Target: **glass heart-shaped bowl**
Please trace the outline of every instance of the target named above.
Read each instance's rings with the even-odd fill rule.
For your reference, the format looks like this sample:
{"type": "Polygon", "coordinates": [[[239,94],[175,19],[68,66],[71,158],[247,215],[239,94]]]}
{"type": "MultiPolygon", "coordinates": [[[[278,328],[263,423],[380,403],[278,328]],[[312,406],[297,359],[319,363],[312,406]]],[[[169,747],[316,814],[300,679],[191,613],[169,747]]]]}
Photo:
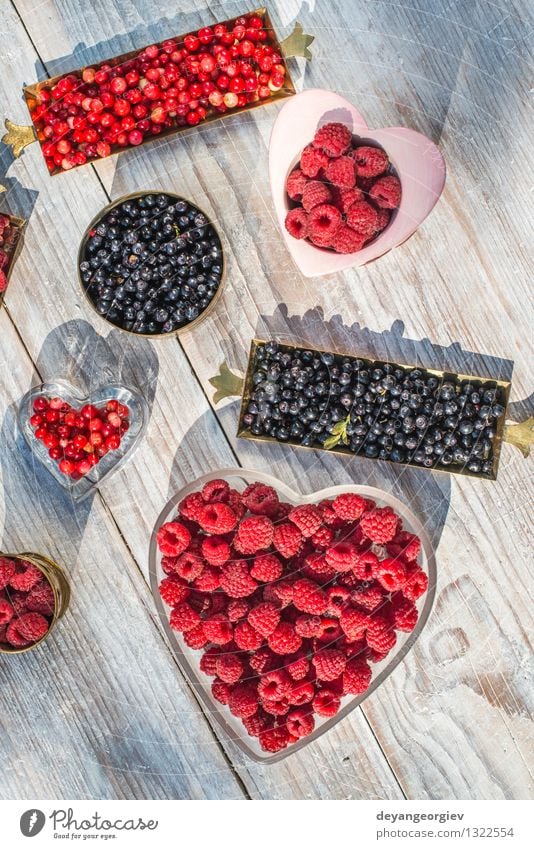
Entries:
{"type": "Polygon", "coordinates": [[[436,583],[436,562],[430,540],[421,522],[405,504],[391,494],[373,487],[361,485],[331,486],[307,495],[301,495],[271,476],[250,470],[238,469],[224,469],[203,476],[182,489],[169,500],[156,522],[150,544],[150,581],[156,607],[164,630],[181,670],[211,722],[222,730],[226,736],[253,760],[268,763],[279,761],[321,736],[360,704],[385,681],[413,646],[425,625],[432,607],[436,583]],[[373,500],[378,507],[391,507],[402,520],[403,529],[418,536],[421,542],[421,552],[418,559],[420,567],[428,576],[428,591],[415,602],[418,612],[418,622],[411,633],[397,631],[397,644],[385,660],[372,664],[373,676],[367,690],[362,695],[342,697],[340,710],[332,718],[323,718],[315,715],[316,723],[313,732],[280,752],[269,754],[262,750],[257,737],[249,736],[240,719],[234,716],[227,707],[216,701],[211,692],[212,678],[205,675],[198,665],[203,652],[189,648],[180,634],[170,628],[169,621],[170,608],[162,600],[157,587],[166,576],[161,564],[161,558],[156,539],[159,528],[176,516],[178,504],[188,495],[200,490],[208,481],[224,478],[235,489],[242,491],[252,483],[259,482],[274,488],[283,499],[295,505],[318,502],[348,492],[373,500]]]}
{"type": "Polygon", "coordinates": [[[57,380],[32,387],[23,398],[20,404],[18,414],[18,424],[26,442],[33,454],[62,487],[67,490],[75,501],[81,501],[129,459],[144,434],[148,423],[149,411],[146,401],[137,391],[117,383],[110,383],[87,394],[67,381],[57,380]],[[122,437],[119,448],[108,452],[85,476],[75,480],[61,472],[57,461],[53,460],[44,444],[37,438],[29,420],[34,411],[34,400],[41,395],[61,398],[74,408],[79,409],[85,404],[91,403],[97,407],[101,407],[111,400],[115,400],[129,408],[129,428],[122,437]]]}

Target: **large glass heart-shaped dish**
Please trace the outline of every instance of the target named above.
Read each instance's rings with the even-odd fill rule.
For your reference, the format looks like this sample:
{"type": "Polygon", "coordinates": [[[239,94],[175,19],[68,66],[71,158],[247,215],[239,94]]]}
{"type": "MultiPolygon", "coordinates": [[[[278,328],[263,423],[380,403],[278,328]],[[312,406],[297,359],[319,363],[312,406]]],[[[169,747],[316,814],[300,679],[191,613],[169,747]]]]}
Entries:
{"type": "Polygon", "coordinates": [[[119,469],[131,455],[145,432],[149,416],[148,406],[144,398],[137,392],[120,384],[108,384],[93,391],[88,395],[70,383],[62,380],[57,380],[33,387],[22,399],[18,413],[18,423],[25,440],[34,455],[62,487],[67,490],[75,501],[83,500],[106,478],[119,469]],[[36,428],[29,422],[35,411],[34,402],[40,396],[63,399],[76,412],[89,403],[100,409],[112,400],[128,408],[128,429],[121,437],[120,444],[115,450],[109,450],[89,472],[75,479],[62,472],[59,467],[59,462],[51,458],[49,450],[41,440],[36,437],[36,428]]]}
{"type": "Polygon", "coordinates": [[[327,731],[381,685],[406,655],[415,642],[427,620],[432,606],[436,581],[436,564],[430,541],[421,523],[408,507],[392,495],[373,487],[353,485],[329,487],[309,495],[301,495],[270,476],[256,472],[238,469],[225,469],[202,477],[187,486],[170,499],[156,522],[150,545],[150,580],[156,606],[166,635],[185,676],[210,717],[241,750],[254,760],[262,762],[276,761],[299,749],[327,731]],[[233,488],[241,492],[252,483],[258,482],[274,488],[282,500],[293,505],[315,504],[325,499],[333,499],[342,493],[354,493],[375,502],[377,507],[390,507],[401,518],[403,530],[418,536],[421,542],[419,565],[428,577],[428,588],[425,594],[416,601],[418,620],[414,630],[409,633],[398,633],[396,644],[385,660],[372,664],[373,672],[369,688],[360,695],[343,696],[340,708],[336,715],[329,718],[316,717],[315,729],[310,734],[293,743],[282,751],[271,753],[262,750],[257,737],[249,736],[241,721],[232,714],[227,706],[216,701],[211,692],[212,678],[206,676],[199,666],[202,651],[190,648],[185,642],[182,634],[172,629],[169,624],[170,608],[163,602],[158,589],[161,581],[168,575],[162,567],[162,557],[158,548],[157,535],[163,524],[174,520],[177,514],[177,506],[186,496],[199,491],[207,482],[222,478],[233,488]]]}

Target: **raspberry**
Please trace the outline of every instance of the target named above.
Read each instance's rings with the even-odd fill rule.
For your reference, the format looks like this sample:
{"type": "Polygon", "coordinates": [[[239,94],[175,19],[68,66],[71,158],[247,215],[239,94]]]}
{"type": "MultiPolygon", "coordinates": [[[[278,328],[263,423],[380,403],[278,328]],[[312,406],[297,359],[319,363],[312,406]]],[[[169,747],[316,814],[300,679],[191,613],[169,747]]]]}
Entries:
{"type": "Polygon", "coordinates": [[[319,615],[325,612],[328,604],[327,595],[318,584],[308,579],[298,579],[293,586],[293,603],[296,608],[302,612],[319,615]]]}
{"type": "Polygon", "coordinates": [[[287,715],[286,726],[290,734],[295,737],[299,738],[307,736],[313,731],[315,724],[313,716],[309,711],[301,710],[294,710],[287,715]]]}
{"type": "Polygon", "coordinates": [[[337,649],[322,649],[313,656],[312,661],[316,671],[317,678],[323,681],[332,681],[339,677],[343,672],[346,664],[346,658],[343,652],[337,649]]]}
{"type": "Polygon", "coordinates": [[[284,606],[286,606],[292,602],[293,596],[293,583],[289,580],[279,581],[277,584],[266,586],[264,593],[264,600],[269,601],[279,601],[284,606]],[[267,598],[266,595],[268,590],[272,590],[272,598],[267,598]]]}
{"type": "Polygon", "coordinates": [[[389,166],[389,160],[387,154],[379,148],[368,146],[359,146],[351,151],[351,156],[356,164],[358,176],[368,178],[377,176],[385,172],[389,166]]]}
{"type": "Polygon", "coordinates": [[[266,516],[252,516],[243,519],[239,525],[237,533],[234,539],[234,547],[243,554],[252,554],[269,548],[273,540],[273,525],[271,520],[266,516]]]}
{"type": "Polygon", "coordinates": [[[288,195],[292,200],[299,201],[301,200],[303,191],[305,186],[308,181],[306,175],[302,172],[300,168],[295,168],[289,175],[286,181],[286,191],[288,195]]]}
{"type": "Polygon", "coordinates": [[[0,590],[6,587],[9,582],[11,577],[14,575],[16,567],[14,561],[4,557],[0,557],[0,590]]]}
{"type": "Polygon", "coordinates": [[[190,593],[190,591],[183,580],[176,576],[171,576],[162,580],[159,586],[159,591],[162,598],[168,606],[174,606],[179,603],[186,601],[190,593]]]}
{"type": "Polygon", "coordinates": [[[212,682],[211,689],[212,695],[217,701],[225,705],[229,704],[232,692],[231,686],[227,683],[218,679],[212,682]]]}
{"type": "MultiPolygon", "coordinates": [[[[332,194],[329,188],[323,182],[317,181],[309,181],[306,186],[303,193],[302,202],[305,211],[308,213],[315,207],[321,204],[329,202],[332,198],[332,194]]],[[[309,231],[309,220],[307,216],[307,228],[309,231]]]]}
{"type": "Polygon", "coordinates": [[[157,544],[162,554],[170,556],[176,556],[182,554],[188,547],[191,541],[191,534],[184,524],[179,522],[167,522],[157,531],[157,544]]]}
{"type": "Polygon", "coordinates": [[[281,622],[274,631],[268,638],[268,644],[272,651],[281,655],[292,654],[299,650],[302,643],[302,638],[296,632],[294,626],[287,622],[281,622]]]}
{"type": "Polygon", "coordinates": [[[321,619],[317,616],[307,614],[298,617],[295,621],[295,631],[301,636],[305,638],[311,638],[318,635],[321,631],[321,619]]]}
{"type": "Polygon", "coordinates": [[[205,504],[203,508],[199,511],[198,522],[204,531],[211,534],[225,534],[231,532],[235,527],[237,523],[237,516],[230,506],[221,502],[214,502],[216,503],[205,504]]]}
{"type": "Polygon", "coordinates": [[[380,232],[384,230],[388,224],[390,219],[390,213],[387,209],[379,208],[377,211],[378,215],[377,232],[380,232]]]}
{"type": "Polygon", "coordinates": [[[326,152],[329,156],[338,157],[345,153],[350,147],[352,140],[352,135],[350,129],[344,124],[337,122],[331,122],[324,125],[317,130],[312,143],[314,148],[318,148],[326,152]]]}
{"type": "Polygon", "coordinates": [[[384,599],[383,591],[379,584],[375,581],[365,588],[356,589],[351,592],[351,601],[359,605],[369,611],[375,610],[383,603],[384,599]]]}
{"type": "Polygon", "coordinates": [[[224,502],[228,501],[230,489],[228,482],[221,479],[216,479],[206,483],[201,490],[201,494],[203,501],[207,503],[224,502]]]}
{"type": "Polygon", "coordinates": [[[294,556],[299,552],[302,542],[302,535],[300,531],[294,524],[288,522],[275,526],[273,536],[273,542],[274,546],[283,558],[287,559],[294,556]]]}
{"type": "Polygon", "coordinates": [[[55,609],[55,601],[53,589],[44,578],[31,589],[26,598],[26,608],[28,611],[40,613],[45,616],[52,616],[55,609]]]}
{"type": "Polygon", "coordinates": [[[189,630],[197,626],[200,621],[200,614],[186,602],[181,602],[172,609],[170,616],[170,627],[174,630],[182,632],[189,630]]]}
{"type": "Polygon", "coordinates": [[[198,577],[194,579],[193,584],[194,588],[200,591],[207,592],[213,592],[220,588],[221,574],[217,568],[209,565],[206,565],[198,577]]]}
{"type": "Polygon", "coordinates": [[[365,513],[360,520],[360,527],[365,537],[378,544],[383,544],[392,540],[396,533],[398,522],[398,518],[389,506],[384,508],[375,508],[365,513]]]}
{"type": "Polygon", "coordinates": [[[163,571],[166,575],[170,575],[175,574],[175,569],[178,558],[164,555],[161,559],[161,566],[163,571]]]}
{"type": "Polygon", "coordinates": [[[377,556],[371,551],[359,553],[356,564],[353,567],[353,573],[359,580],[366,581],[372,580],[375,576],[379,561],[377,556]]]}
{"type": "Polygon", "coordinates": [[[207,638],[205,635],[202,624],[200,624],[184,633],[183,636],[184,642],[191,648],[198,650],[204,647],[208,642],[207,638]]]}
{"type": "Polygon", "coordinates": [[[323,525],[312,536],[311,540],[315,548],[326,549],[331,545],[335,534],[331,528],[323,525]]]}
{"type": "Polygon", "coordinates": [[[330,204],[324,203],[314,207],[309,216],[309,227],[310,237],[313,242],[320,246],[326,246],[330,245],[337,230],[341,223],[341,214],[337,208],[330,204]]]}
{"type": "Polygon", "coordinates": [[[351,205],[347,213],[347,225],[358,233],[368,236],[374,235],[378,227],[378,215],[375,209],[370,204],[365,201],[359,201],[351,205]]]}
{"type": "Polygon", "coordinates": [[[229,560],[231,552],[229,543],[220,536],[212,536],[203,538],[201,545],[202,555],[209,564],[216,566],[221,566],[229,560]]]}
{"type": "Polygon", "coordinates": [[[312,704],[314,711],[321,716],[326,717],[332,717],[337,713],[340,707],[340,696],[334,691],[327,688],[321,688],[314,697],[312,704]]]}
{"type": "Polygon", "coordinates": [[[241,498],[241,493],[234,489],[230,489],[228,504],[228,506],[232,509],[236,516],[238,521],[243,517],[246,511],[246,507],[243,505],[241,498]]]}
{"type": "Polygon", "coordinates": [[[251,513],[261,515],[274,516],[278,510],[279,504],[278,496],[274,488],[258,482],[250,485],[242,492],[242,503],[251,513]]]}
{"type": "Polygon", "coordinates": [[[6,634],[6,639],[8,643],[17,648],[23,648],[31,645],[32,641],[33,640],[25,638],[17,629],[18,619],[12,619],[7,627],[6,634]]]}
{"type": "Polygon", "coordinates": [[[273,666],[279,662],[275,656],[267,646],[263,646],[257,650],[253,656],[249,660],[250,665],[253,670],[259,674],[269,671],[273,666]]]}
{"type": "Polygon", "coordinates": [[[339,622],[342,629],[350,641],[361,639],[364,635],[369,623],[369,617],[364,613],[354,608],[345,608],[342,612],[339,618],[339,622]]]}
{"type": "Polygon", "coordinates": [[[200,493],[194,492],[184,498],[178,505],[178,509],[180,516],[192,521],[198,522],[198,518],[205,503],[200,493]]]}
{"type": "Polygon", "coordinates": [[[338,542],[326,550],[325,557],[327,564],[339,572],[346,572],[351,570],[357,562],[358,558],[358,553],[356,548],[351,542],[338,542]]]}
{"type": "Polygon", "coordinates": [[[304,654],[300,655],[297,655],[293,658],[289,658],[285,666],[286,671],[294,681],[301,681],[308,675],[310,668],[310,664],[306,656],[304,654]]]}
{"type": "Polygon", "coordinates": [[[229,620],[233,623],[245,618],[249,611],[249,604],[243,599],[232,600],[228,605],[227,614],[229,620]]]}
{"type": "Polygon", "coordinates": [[[418,619],[418,612],[416,606],[410,600],[401,595],[394,597],[392,608],[393,614],[393,622],[395,629],[406,632],[410,632],[414,629],[418,619]]]}
{"type": "Polygon", "coordinates": [[[350,598],[350,591],[346,588],[338,585],[330,587],[326,590],[327,600],[327,612],[335,616],[339,616],[346,605],[350,598]]]}
{"type": "Polygon", "coordinates": [[[317,177],[321,169],[326,167],[330,161],[328,155],[324,152],[309,144],[301,153],[300,166],[301,171],[308,177],[313,178],[317,177]]]}
{"type": "Polygon", "coordinates": [[[413,534],[402,531],[395,536],[392,542],[388,544],[387,548],[388,552],[391,556],[402,556],[403,559],[410,562],[416,560],[420,553],[421,549],[421,543],[419,537],[413,534]]]}
{"type": "Polygon", "coordinates": [[[283,567],[279,559],[274,554],[264,554],[256,557],[250,572],[251,576],[255,579],[262,582],[270,582],[278,580],[281,576],[283,572],[283,567]]]}
{"type": "Polygon", "coordinates": [[[308,216],[305,211],[301,207],[290,210],[285,217],[285,227],[290,235],[297,239],[303,239],[308,237],[308,216]]]}
{"type": "Polygon", "coordinates": [[[238,684],[233,688],[228,703],[231,713],[240,718],[246,718],[255,714],[259,704],[258,695],[255,687],[249,684],[238,684]]]}
{"type": "Polygon", "coordinates": [[[242,720],[244,726],[250,736],[257,737],[261,734],[260,733],[268,728],[272,722],[272,720],[263,710],[258,710],[257,713],[252,716],[242,720]]]}
{"type": "Polygon", "coordinates": [[[200,660],[199,665],[201,670],[208,676],[216,676],[216,667],[217,659],[224,651],[219,647],[211,647],[205,651],[200,660]]]}
{"type": "Polygon", "coordinates": [[[272,634],[279,623],[281,617],[280,610],[272,603],[264,602],[251,609],[248,615],[248,621],[256,631],[260,633],[263,637],[267,637],[272,634]]]}
{"type": "Polygon", "coordinates": [[[401,199],[401,185],[397,177],[392,176],[381,177],[374,183],[369,192],[369,195],[380,208],[390,209],[394,209],[399,206],[401,199]]]}
{"type": "Polygon", "coordinates": [[[14,610],[16,615],[26,612],[27,593],[21,591],[11,590],[6,589],[7,598],[14,610]]]}
{"type": "Polygon", "coordinates": [[[273,753],[280,751],[287,747],[287,746],[290,741],[290,736],[288,730],[282,726],[269,728],[260,732],[258,736],[261,747],[263,750],[273,753]]]}
{"type": "Polygon", "coordinates": [[[418,568],[408,573],[406,580],[402,589],[403,595],[408,599],[414,602],[425,593],[428,587],[428,577],[424,571],[418,568]]]}
{"type": "Polygon", "coordinates": [[[320,631],[316,639],[321,643],[325,643],[330,644],[342,636],[342,632],[337,618],[327,617],[322,617],[320,631]]]}
{"type": "Polygon", "coordinates": [[[339,187],[335,194],[336,205],[342,213],[346,213],[352,204],[365,199],[364,194],[360,188],[355,187],[344,189],[339,187]]]}
{"type": "Polygon", "coordinates": [[[315,554],[308,555],[305,560],[305,571],[308,576],[320,580],[324,583],[336,576],[336,570],[328,564],[324,554],[314,553],[315,554]]]}
{"type": "Polygon", "coordinates": [[[339,158],[331,160],[325,170],[325,177],[330,183],[337,187],[345,189],[351,189],[355,186],[356,180],[356,172],[354,160],[349,156],[340,156],[339,158]]]}
{"type": "Polygon", "coordinates": [[[366,661],[363,659],[352,659],[347,662],[343,675],[343,693],[346,694],[358,695],[364,692],[368,689],[372,675],[372,670],[366,661]]]}
{"type": "Polygon", "coordinates": [[[253,594],[259,585],[256,582],[250,575],[245,561],[239,560],[237,561],[232,561],[223,567],[220,584],[225,593],[232,598],[242,598],[247,597],[253,594]]]}
{"type": "Polygon", "coordinates": [[[236,644],[240,649],[248,651],[254,651],[262,645],[263,641],[262,635],[247,621],[240,621],[235,626],[234,633],[234,637],[236,644]]]}
{"type": "Polygon", "coordinates": [[[49,624],[46,618],[40,614],[35,612],[30,612],[19,616],[16,621],[16,628],[19,634],[24,638],[32,642],[40,640],[47,632],[49,628],[49,624]]]}
{"type": "Polygon", "coordinates": [[[389,592],[397,591],[402,588],[406,580],[406,571],[404,566],[400,560],[392,559],[383,559],[375,568],[375,575],[381,585],[389,592]]]}
{"type": "Polygon", "coordinates": [[[344,493],[339,495],[335,498],[332,506],[337,516],[347,522],[354,522],[358,520],[366,509],[366,502],[364,498],[354,493],[344,493]]]}
{"type": "Polygon", "coordinates": [[[208,617],[203,620],[203,626],[204,632],[209,641],[219,645],[224,645],[231,641],[233,636],[232,626],[226,616],[222,612],[208,617]]]}
{"type": "Polygon", "coordinates": [[[231,684],[237,683],[243,674],[244,670],[244,667],[242,662],[237,655],[230,653],[223,654],[220,654],[216,659],[216,673],[219,679],[226,683],[231,684]]]}
{"type": "Polygon", "coordinates": [[[192,581],[200,575],[204,568],[204,563],[201,557],[189,551],[178,557],[175,566],[175,573],[186,581],[192,581]]]}
{"type": "Polygon", "coordinates": [[[318,531],[322,524],[322,517],[320,512],[314,505],[301,505],[291,510],[288,517],[290,521],[294,523],[300,530],[303,536],[307,538],[313,536],[318,531]]]}
{"type": "Polygon", "coordinates": [[[264,699],[262,703],[265,711],[274,716],[285,716],[289,710],[289,701],[285,698],[281,698],[279,699],[264,699]]]}
{"type": "Polygon", "coordinates": [[[356,252],[362,249],[367,239],[363,234],[357,232],[346,225],[342,224],[336,231],[332,244],[333,249],[338,253],[347,254],[356,252]]]}
{"type": "Polygon", "coordinates": [[[396,643],[396,635],[390,624],[386,618],[380,615],[375,615],[369,621],[366,636],[367,643],[371,649],[375,650],[381,654],[387,654],[393,648],[396,643]]]}
{"type": "Polygon", "coordinates": [[[258,694],[262,700],[275,700],[280,699],[287,695],[291,689],[292,683],[290,676],[282,669],[276,669],[261,676],[258,686],[258,694]]]}
{"type": "Polygon", "coordinates": [[[289,692],[287,697],[290,704],[298,706],[311,702],[315,694],[315,689],[313,683],[304,681],[304,682],[293,684],[289,692]]]}
{"type": "Polygon", "coordinates": [[[15,566],[15,573],[10,576],[9,583],[10,587],[23,592],[27,592],[33,588],[42,578],[42,573],[33,563],[23,560],[18,560],[15,566]]]}
{"type": "Polygon", "coordinates": [[[14,614],[14,610],[12,606],[6,599],[0,598],[0,626],[6,625],[12,618],[14,614]]]}

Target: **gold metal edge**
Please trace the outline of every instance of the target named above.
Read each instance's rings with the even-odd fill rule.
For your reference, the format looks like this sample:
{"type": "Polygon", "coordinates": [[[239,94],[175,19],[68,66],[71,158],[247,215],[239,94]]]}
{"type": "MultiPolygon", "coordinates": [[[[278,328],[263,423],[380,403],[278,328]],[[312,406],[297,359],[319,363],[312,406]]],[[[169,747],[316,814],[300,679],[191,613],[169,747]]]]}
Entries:
{"type": "MultiPolygon", "coordinates": [[[[382,460],[394,465],[410,467],[427,471],[461,475],[482,480],[496,481],[497,477],[506,418],[506,409],[508,405],[511,381],[434,369],[419,365],[414,365],[386,359],[372,359],[353,353],[335,350],[318,349],[303,343],[299,345],[279,342],[280,347],[290,352],[301,349],[310,351],[317,354],[331,353],[336,356],[359,359],[372,366],[387,362],[398,367],[408,369],[421,369],[443,381],[447,380],[490,383],[503,390],[504,395],[503,404],[505,411],[498,421],[493,444],[494,455],[493,462],[493,471],[491,475],[484,475],[466,470],[458,470],[453,467],[441,468],[437,467],[429,469],[419,464],[411,462],[397,463],[391,460],[382,460]]],[[[243,392],[238,421],[237,437],[259,442],[268,442],[279,445],[290,445],[297,448],[315,451],[327,451],[327,453],[357,458],[362,456],[342,447],[338,448],[326,449],[320,446],[304,446],[292,440],[281,442],[274,437],[253,435],[248,428],[244,427],[242,420],[245,408],[250,398],[251,378],[254,368],[256,351],[259,345],[267,344],[268,340],[254,338],[251,343],[247,368],[244,380],[243,392]]],[[[363,459],[378,459],[361,457],[363,459]]]]}

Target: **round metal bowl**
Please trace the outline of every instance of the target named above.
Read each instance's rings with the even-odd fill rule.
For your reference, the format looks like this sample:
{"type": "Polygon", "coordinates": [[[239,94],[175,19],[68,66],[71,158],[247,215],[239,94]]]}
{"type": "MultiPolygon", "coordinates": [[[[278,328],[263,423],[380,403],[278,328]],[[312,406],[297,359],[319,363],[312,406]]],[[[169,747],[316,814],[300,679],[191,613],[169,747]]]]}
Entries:
{"type": "Polygon", "coordinates": [[[121,331],[135,336],[156,339],[178,336],[182,333],[191,331],[199,325],[214,309],[221,296],[226,277],[226,269],[225,254],[222,240],[218,230],[212,222],[211,217],[195,202],[173,192],[158,190],[143,190],[122,196],[105,206],[92,220],[87,227],[82,238],[78,252],[77,261],[77,270],[79,283],[84,295],[91,307],[98,316],[109,324],[121,331]],[[165,333],[144,334],[126,329],[108,319],[97,311],[95,304],[88,294],[80,272],[80,265],[84,257],[90,231],[95,228],[108,213],[129,200],[137,199],[147,195],[165,195],[177,201],[184,201],[193,206],[204,215],[215,231],[221,246],[221,260],[222,268],[220,280],[217,290],[210,303],[196,319],[172,331],[165,333]]]}

